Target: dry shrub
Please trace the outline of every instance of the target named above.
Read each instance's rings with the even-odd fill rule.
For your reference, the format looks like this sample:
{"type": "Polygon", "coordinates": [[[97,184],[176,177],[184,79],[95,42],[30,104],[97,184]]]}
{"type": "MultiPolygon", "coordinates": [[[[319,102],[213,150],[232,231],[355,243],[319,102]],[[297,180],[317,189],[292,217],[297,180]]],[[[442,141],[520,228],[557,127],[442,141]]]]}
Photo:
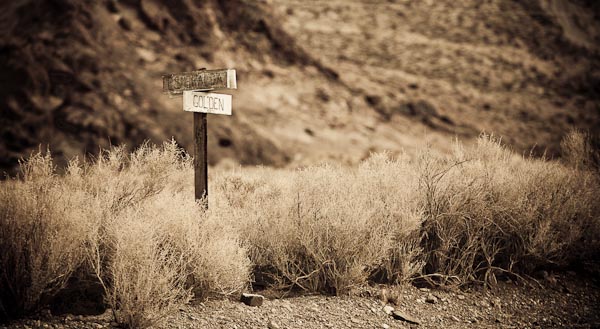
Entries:
{"type": "Polygon", "coordinates": [[[600,137],[591,135],[589,132],[573,129],[563,139],[561,142],[561,147],[562,159],[565,164],[579,170],[595,170],[596,172],[600,172],[600,137]]]}
{"type": "Polygon", "coordinates": [[[84,250],[86,233],[85,218],[85,199],[83,193],[71,193],[55,175],[50,154],[43,155],[39,153],[34,155],[27,161],[21,164],[22,176],[20,181],[10,179],[0,185],[0,251],[0,316],[0,320],[21,316],[37,310],[64,286],[70,276],[84,260],[84,250]]]}
{"type": "Polygon", "coordinates": [[[193,291],[197,297],[205,298],[213,294],[227,296],[240,292],[247,287],[250,281],[250,275],[251,263],[246,248],[241,247],[241,242],[237,232],[219,222],[219,218],[215,216],[207,216],[201,224],[194,225],[196,231],[193,237],[195,241],[193,271],[193,291]]]}
{"type": "Polygon", "coordinates": [[[574,133],[563,142],[569,167],[555,161],[517,156],[492,137],[482,136],[475,147],[465,148],[457,144],[454,153],[444,158],[425,151],[415,159],[403,156],[393,159],[387,154],[374,155],[356,168],[324,165],[289,171],[258,168],[222,174],[212,180],[209,212],[193,201],[191,159],[172,142],[159,147],[144,145],[131,155],[118,148],[103,152],[94,162],[71,161],[64,176],[55,176],[50,156],[36,155],[22,165],[22,179],[3,182],[0,187],[0,311],[3,319],[33,311],[63,286],[75,269],[95,274],[103,284],[117,321],[128,328],[154,326],[192,296],[229,295],[244,289],[249,281],[249,268],[253,265],[257,279],[281,288],[294,288],[316,292],[342,294],[371,280],[398,283],[420,276],[438,284],[494,283],[499,273],[519,274],[550,266],[561,266],[598,259],[600,227],[600,185],[598,173],[590,164],[585,137],[574,133]]]}
{"type": "Polygon", "coordinates": [[[290,172],[261,169],[223,175],[217,178],[215,204],[221,218],[239,228],[250,250],[250,256],[256,267],[257,279],[269,283],[262,277],[270,275],[275,285],[328,293],[342,293],[370,279],[392,283],[404,281],[418,276],[439,284],[494,283],[498,274],[530,273],[540,267],[563,266],[594,256],[584,250],[585,245],[597,244],[599,202],[598,198],[599,184],[597,176],[588,171],[566,167],[557,162],[518,156],[501,145],[500,141],[490,136],[482,136],[475,147],[465,148],[457,143],[453,153],[445,158],[433,155],[427,150],[414,160],[404,156],[392,160],[387,154],[374,155],[355,169],[325,165],[290,172]]]}
{"type": "Polygon", "coordinates": [[[144,145],[130,155],[124,153],[122,148],[116,148],[106,152],[92,165],[81,167],[85,174],[81,183],[102,211],[89,215],[100,219],[94,235],[90,235],[90,266],[103,283],[108,303],[112,308],[117,322],[127,327],[146,327],[156,325],[192,297],[192,292],[204,296],[214,293],[229,294],[241,290],[248,282],[249,262],[245,251],[237,241],[237,233],[221,226],[194,200],[190,180],[193,175],[190,158],[172,142],[159,147],[144,145]]]}
{"type": "Polygon", "coordinates": [[[179,306],[188,302],[191,297],[190,289],[185,286],[191,271],[188,265],[190,259],[189,250],[181,250],[171,239],[166,231],[163,219],[171,220],[170,216],[162,216],[149,207],[136,208],[123,211],[110,225],[106,237],[111,256],[106,265],[105,273],[107,300],[113,311],[117,322],[131,328],[142,328],[157,324],[167,315],[176,310],[179,306]]]}
{"type": "Polygon", "coordinates": [[[339,294],[365,283],[373,271],[387,267],[390,278],[399,279],[410,276],[419,271],[418,261],[413,263],[418,245],[408,246],[403,238],[419,227],[419,220],[407,203],[415,199],[411,196],[409,185],[402,184],[412,177],[401,173],[408,168],[399,166],[395,169],[387,154],[372,159],[356,170],[328,165],[313,167],[287,173],[259,170],[245,177],[234,174],[217,179],[217,192],[223,196],[221,207],[229,207],[225,215],[235,218],[250,249],[250,256],[255,265],[273,279],[278,287],[293,287],[309,291],[339,294]],[[239,192],[235,195],[230,192],[231,187],[236,187],[239,192]],[[390,254],[394,254],[394,260],[390,262],[390,254]]]}
{"type": "Polygon", "coordinates": [[[119,148],[108,151],[93,165],[87,168],[86,186],[96,201],[105,205],[106,211],[100,214],[101,219],[95,235],[90,238],[90,253],[91,267],[103,282],[107,295],[107,301],[112,308],[117,322],[127,327],[147,327],[157,324],[191,298],[192,292],[204,297],[212,293],[230,294],[240,290],[248,283],[249,263],[245,249],[241,248],[237,240],[237,233],[220,225],[194,201],[189,178],[193,176],[190,159],[172,142],[164,144],[162,148],[145,145],[129,156],[119,148]]]}
{"type": "Polygon", "coordinates": [[[427,273],[439,283],[453,283],[462,284],[475,281],[494,283],[499,273],[528,273],[540,267],[568,265],[582,255],[577,251],[583,246],[586,229],[591,225],[597,225],[599,181],[588,172],[565,167],[556,162],[520,157],[501,146],[500,141],[488,136],[483,136],[476,147],[466,150],[459,147],[449,159],[433,159],[425,156],[420,160],[422,201],[425,212],[423,247],[427,253],[427,273]]]}
{"type": "Polygon", "coordinates": [[[391,236],[391,242],[385,257],[377,268],[373,272],[372,279],[378,278],[390,283],[400,283],[411,279],[421,273],[424,263],[423,251],[420,245],[420,227],[422,223],[422,210],[419,206],[418,185],[418,174],[413,164],[409,158],[404,156],[394,159],[386,152],[374,154],[359,166],[358,175],[362,185],[369,188],[362,189],[366,194],[365,206],[377,212],[373,215],[374,220],[380,219],[385,228],[391,236]]]}
{"type": "Polygon", "coordinates": [[[158,323],[168,314],[187,301],[193,295],[230,294],[241,290],[249,281],[249,259],[238,241],[237,232],[221,224],[217,217],[207,212],[194,201],[190,179],[193,175],[191,159],[171,141],[159,147],[144,145],[130,155],[120,147],[105,151],[95,161],[81,163],[76,159],[70,162],[64,176],[55,176],[50,155],[35,155],[22,165],[22,180],[10,180],[0,185],[0,242],[3,252],[0,256],[0,315],[4,318],[19,316],[35,310],[62,287],[77,268],[82,275],[95,274],[105,288],[106,300],[112,308],[117,322],[126,327],[147,327],[158,323]]]}

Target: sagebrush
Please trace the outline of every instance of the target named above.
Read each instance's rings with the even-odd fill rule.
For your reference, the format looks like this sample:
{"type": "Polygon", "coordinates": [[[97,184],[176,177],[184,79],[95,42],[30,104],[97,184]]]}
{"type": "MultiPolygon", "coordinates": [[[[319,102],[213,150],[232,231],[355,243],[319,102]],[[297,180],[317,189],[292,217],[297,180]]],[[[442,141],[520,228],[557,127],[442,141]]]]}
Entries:
{"type": "Polygon", "coordinates": [[[292,170],[247,167],[211,176],[209,210],[193,200],[193,172],[190,158],[172,142],[159,147],[144,145],[131,155],[119,147],[104,152],[92,161],[71,161],[64,175],[56,175],[50,154],[36,154],[22,164],[22,176],[0,184],[0,242],[3,252],[0,256],[0,315],[5,319],[24,315],[44,306],[76,270],[94,274],[105,289],[105,298],[117,321],[127,327],[147,327],[158,323],[194,296],[230,295],[260,284],[287,291],[293,289],[340,295],[369,282],[401,283],[418,277],[434,284],[459,285],[478,282],[492,286],[501,275],[519,277],[547,267],[561,267],[598,260],[600,225],[600,181],[595,160],[599,157],[583,133],[573,132],[565,138],[563,162],[515,155],[492,136],[482,136],[476,145],[467,148],[457,142],[453,153],[442,157],[424,149],[418,156],[375,154],[355,168],[329,164],[292,170]]]}

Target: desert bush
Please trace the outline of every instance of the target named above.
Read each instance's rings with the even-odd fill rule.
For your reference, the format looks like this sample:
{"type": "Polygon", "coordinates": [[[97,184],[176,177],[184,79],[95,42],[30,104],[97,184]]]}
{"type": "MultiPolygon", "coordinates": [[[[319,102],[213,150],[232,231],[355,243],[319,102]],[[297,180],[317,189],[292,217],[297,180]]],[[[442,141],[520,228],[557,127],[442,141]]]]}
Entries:
{"type": "Polygon", "coordinates": [[[204,298],[214,295],[230,295],[247,288],[252,267],[257,281],[277,287],[340,295],[372,280],[397,283],[421,277],[438,284],[494,283],[500,274],[524,275],[545,267],[558,267],[597,259],[600,248],[600,179],[591,162],[585,135],[571,135],[564,142],[566,164],[516,155],[491,136],[482,136],[474,147],[464,147],[457,143],[454,152],[444,157],[425,150],[418,156],[375,154],[355,168],[324,164],[295,170],[243,169],[221,173],[211,179],[209,211],[193,200],[191,159],[171,141],[159,147],[145,144],[130,155],[121,148],[106,150],[92,161],[71,161],[63,176],[56,175],[49,155],[36,154],[22,164],[22,176],[0,184],[0,315],[5,319],[34,311],[61,288],[74,271],[95,275],[104,287],[106,299],[119,323],[128,327],[147,327],[158,323],[194,295],[204,298]]]}
{"type": "Polygon", "coordinates": [[[249,262],[245,249],[240,246],[236,232],[225,226],[213,215],[197,205],[194,199],[190,179],[193,175],[190,158],[171,141],[159,147],[145,144],[130,155],[120,147],[104,151],[93,161],[80,162],[76,159],[70,162],[63,175],[56,175],[50,155],[36,154],[22,164],[22,177],[4,182],[0,185],[0,242],[3,252],[0,256],[0,313],[3,319],[27,314],[41,307],[62,287],[75,270],[83,275],[94,274],[104,287],[106,300],[113,310],[116,321],[127,327],[146,327],[157,323],[195,294],[204,297],[214,294],[225,295],[240,291],[248,284],[249,262]]]}
{"type": "Polygon", "coordinates": [[[386,267],[386,275],[395,280],[411,276],[420,269],[414,252],[418,247],[418,242],[402,239],[419,227],[419,220],[408,204],[414,199],[409,185],[403,184],[413,176],[401,174],[406,167],[394,168],[388,154],[373,158],[357,169],[352,169],[329,165],[318,166],[275,175],[269,170],[260,170],[246,176],[232,175],[222,177],[215,183],[217,191],[224,197],[223,206],[230,207],[227,213],[235,218],[250,250],[250,257],[258,268],[268,270],[264,275],[270,276],[277,286],[303,289],[309,291],[339,294],[344,293],[359,285],[365,284],[372,273],[386,267]],[[234,186],[240,194],[232,194],[227,191],[234,186]],[[391,262],[391,253],[395,257],[391,262]]]}
{"type": "Polygon", "coordinates": [[[193,198],[189,177],[193,177],[190,159],[173,142],[164,144],[161,148],[144,145],[130,155],[125,154],[120,147],[106,152],[93,165],[86,169],[87,177],[85,187],[98,203],[104,204],[105,211],[100,213],[100,221],[95,235],[91,235],[89,256],[91,267],[105,287],[107,300],[113,311],[117,322],[127,327],[147,327],[157,324],[191,298],[194,293],[202,298],[211,294],[229,294],[240,291],[248,282],[249,262],[245,251],[237,241],[237,233],[218,224],[193,198]]]}
{"type": "Polygon", "coordinates": [[[405,282],[420,274],[424,265],[423,251],[420,245],[420,228],[423,218],[418,196],[418,174],[410,158],[403,156],[393,159],[389,153],[373,154],[359,166],[358,175],[362,184],[370,187],[360,192],[366,192],[365,196],[370,200],[365,203],[366,208],[377,209],[377,213],[373,217],[381,221],[391,238],[390,245],[383,260],[372,273],[371,279],[378,277],[389,283],[400,283],[405,282]]]}
{"type": "Polygon", "coordinates": [[[21,164],[21,180],[10,179],[0,184],[0,261],[0,320],[21,316],[37,310],[62,288],[71,275],[84,260],[84,254],[86,227],[83,221],[85,217],[85,199],[82,193],[68,191],[63,183],[55,175],[50,153],[43,154],[37,153],[21,164]]]}
{"type": "Polygon", "coordinates": [[[181,305],[187,303],[191,297],[190,289],[185,285],[191,272],[189,267],[190,255],[186,254],[190,250],[181,250],[169,237],[164,228],[163,217],[146,207],[142,208],[135,207],[124,211],[115,218],[109,227],[106,237],[111,256],[107,262],[105,271],[106,293],[106,298],[113,311],[117,322],[131,328],[142,328],[157,324],[167,315],[175,310],[181,305]]]}
{"type": "Polygon", "coordinates": [[[560,144],[561,148],[562,159],[565,164],[576,169],[581,170],[595,171],[596,173],[600,173],[600,136],[591,134],[590,132],[573,129],[564,137],[560,144]]]}
{"type": "Polygon", "coordinates": [[[517,156],[502,146],[499,140],[489,136],[482,136],[476,147],[466,150],[459,147],[453,155],[446,159],[432,159],[427,157],[420,159],[421,173],[421,192],[425,215],[422,244],[427,254],[426,273],[440,280],[436,282],[461,284],[477,281],[494,284],[499,273],[530,273],[536,269],[547,266],[566,266],[582,255],[578,251],[583,246],[586,229],[598,222],[598,180],[588,172],[565,167],[556,162],[517,156]]]}
{"type": "Polygon", "coordinates": [[[341,195],[352,191],[338,185],[351,183],[350,180],[335,181],[339,174],[336,169],[327,167],[318,167],[299,171],[281,182],[280,186],[266,184],[258,187],[245,196],[246,202],[245,214],[239,212],[241,229],[249,247],[251,258],[256,265],[274,269],[273,273],[269,273],[280,286],[296,287],[310,291],[333,293],[340,293],[347,290],[357,283],[363,283],[368,272],[367,267],[374,265],[384,256],[385,247],[379,245],[387,243],[387,239],[381,239],[381,232],[377,232],[377,227],[368,228],[365,220],[368,216],[361,204],[347,202],[341,195]]]}
{"type": "Polygon", "coordinates": [[[239,227],[259,277],[270,276],[275,285],[329,293],[343,293],[369,279],[393,283],[405,281],[415,277],[425,278],[439,284],[494,283],[499,274],[521,275],[549,266],[565,266],[586,257],[593,257],[583,249],[598,239],[598,179],[589,171],[564,166],[558,162],[516,155],[491,136],[482,136],[475,146],[466,148],[457,142],[453,152],[444,158],[425,150],[415,158],[403,156],[393,159],[387,154],[375,154],[355,169],[328,165],[305,168],[295,171],[251,170],[221,175],[215,184],[217,208],[221,210],[221,217],[239,227]]]}

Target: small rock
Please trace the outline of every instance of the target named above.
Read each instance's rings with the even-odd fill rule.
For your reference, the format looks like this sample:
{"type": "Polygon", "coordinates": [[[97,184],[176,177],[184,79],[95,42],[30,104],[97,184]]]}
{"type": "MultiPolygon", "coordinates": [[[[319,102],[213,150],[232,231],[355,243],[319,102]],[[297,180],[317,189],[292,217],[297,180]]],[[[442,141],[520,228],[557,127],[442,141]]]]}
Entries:
{"type": "Polygon", "coordinates": [[[387,305],[383,307],[383,311],[387,314],[391,316],[395,309],[393,308],[395,307],[389,306],[391,305],[387,305]]]}
{"type": "Polygon", "coordinates": [[[390,326],[386,324],[382,324],[382,328],[385,329],[389,329],[390,327],[390,326]]]}
{"type": "Polygon", "coordinates": [[[156,60],[156,56],[154,52],[150,50],[143,48],[138,48],[140,47],[136,48],[136,51],[139,57],[146,62],[153,62],[156,60]]]}
{"type": "Polygon", "coordinates": [[[405,321],[412,324],[420,324],[420,321],[413,317],[409,315],[396,310],[392,312],[392,317],[393,315],[394,319],[405,321]]]}
{"type": "Polygon", "coordinates": [[[120,27],[127,31],[131,31],[132,27],[131,26],[131,22],[126,18],[122,17],[118,20],[118,25],[119,23],[120,27]]]}
{"type": "Polygon", "coordinates": [[[438,300],[437,297],[436,297],[430,293],[425,300],[425,302],[433,304],[437,303],[438,300]]]}
{"type": "Polygon", "coordinates": [[[453,320],[457,322],[460,322],[460,319],[453,315],[451,316],[452,320],[453,320]]]}
{"type": "Polygon", "coordinates": [[[353,317],[349,320],[353,323],[356,324],[360,323],[360,320],[354,317],[353,317]]]}
{"type": "Polygon", "coordinates": [[[460,300],[464,300],[466,297],[463,295],[459,295],[456,297],[460,300]]]}
{"type": "Polygon", "coordinates": [[[428,288],[419,288],[420,291],[424,292],[428,292],[431,290],[428,288]]]}
{"type": "Polygon", "coordinates": [[[280,329],[280,326],[275,322],[271,320],[268,324],[268,329],[280,329]]]}
{"type": "Polygon", "coordinates": [[[255,294],[243,293],[240,300],[245,304],[251,306],[261,306],[265,298],[261,295],[255,294]]]}

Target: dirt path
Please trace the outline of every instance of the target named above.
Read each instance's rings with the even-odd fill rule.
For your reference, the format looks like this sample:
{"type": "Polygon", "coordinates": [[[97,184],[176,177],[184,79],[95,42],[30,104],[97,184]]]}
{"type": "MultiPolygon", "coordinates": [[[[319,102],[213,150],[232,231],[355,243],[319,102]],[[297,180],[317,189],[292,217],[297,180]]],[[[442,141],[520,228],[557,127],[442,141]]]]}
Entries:
{"type": "MultiPolygon", "coordinates": [[[[510,282],[500,282],[496,288],[486,290],[480,289],[468,291],[419,288],[409,285],[397,287],[372,287],[362,290],[354,295],[345,297],[305,296],[285,298],[266,298],[260,307],[247,306],[236,300],[213,300],[183,307],[177,314],[166,319],[160,328],[377,328],[592,328],[600,328],[600,290],[597,284],[593,284],[588,280],[582,280],[573,274],[559,275],[549,276],[539,284],[532,282],[526,285],[510,282]],[[385,306],[389,306],[420,324],[413,324],[386,314],[385,306]],[[386,296],[387,304],[382,303],[382,294],[386,296]]],[[[111,322],[110,311],[98,316],[66,315],[24,320],[13,323],[8,328],[111,328],[116,324],[111,322]]]]}

